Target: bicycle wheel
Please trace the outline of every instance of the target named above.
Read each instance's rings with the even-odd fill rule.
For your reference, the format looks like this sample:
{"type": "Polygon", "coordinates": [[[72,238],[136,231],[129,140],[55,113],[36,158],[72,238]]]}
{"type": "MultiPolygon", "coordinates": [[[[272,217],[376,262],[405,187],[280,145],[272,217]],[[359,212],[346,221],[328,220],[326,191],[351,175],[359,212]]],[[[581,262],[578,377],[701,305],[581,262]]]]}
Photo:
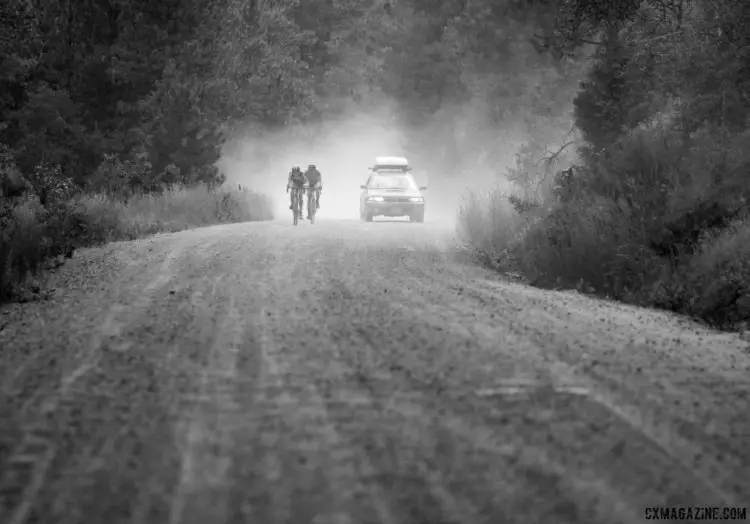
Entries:
{"type": "Polygon", "coordinates": [[[317,208],[317,203],[315,198],[314,191],[313,191],[311,195],[308,199],[308,205],[311,224],[315,224],[315,219],[317,208]]]}
{"type": "Polygon", "coordinates": [[[293,201],[293,210],[292,208],[293,214],[293,225],[296,226],[298,225],[299,215],[299,202],[297,196],[296,190],[293,191],[295,191],[293,201]]]}

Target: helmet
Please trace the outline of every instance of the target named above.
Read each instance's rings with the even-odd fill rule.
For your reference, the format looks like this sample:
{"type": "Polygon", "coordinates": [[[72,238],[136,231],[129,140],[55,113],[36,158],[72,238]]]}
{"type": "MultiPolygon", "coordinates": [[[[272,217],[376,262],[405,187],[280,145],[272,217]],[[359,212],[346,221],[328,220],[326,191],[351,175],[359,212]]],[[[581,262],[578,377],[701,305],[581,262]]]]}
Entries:
{"type": "Polygon", "coordinates": [[[294,165],[292,168],[292,172],[296,172],[300,171],[300,167],[298,165],[294,165]]]}
{"type": "Polygon", "coordinates": [[[308,169],[314,169],[316,168],[315,164],[309,164],[308,167],[308,169]]]}

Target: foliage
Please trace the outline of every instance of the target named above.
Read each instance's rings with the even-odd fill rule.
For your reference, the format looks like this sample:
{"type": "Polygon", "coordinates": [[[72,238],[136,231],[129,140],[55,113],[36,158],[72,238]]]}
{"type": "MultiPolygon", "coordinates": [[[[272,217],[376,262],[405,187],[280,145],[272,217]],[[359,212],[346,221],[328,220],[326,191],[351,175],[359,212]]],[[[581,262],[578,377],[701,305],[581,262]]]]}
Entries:
{"type": "Polygon", "coordinates": [[[584,45],[592,48],[593,62],[573,102],[576,129],[580,132],[577,156],[562,163],[578,165],[557,172],[550,191],[530,194],[534,156],[529,148],[508,173],[523,199],[499,221],[489,221],[486,206],[498,207],[498,203],[473,201],[463,215],[463,233],[479,244],[482,238],[504,239],[501,243],[483,242],[489,259],[502,252],[530,281],[542,286],[568,287],[641,304],[663,307],[695,316],[715,325],[728,327],[750,322],[750,281],[744,264],[747,232],[746,212],[750,191],[746,174],[750,167],[748,109],[750,71],[747,66],[750,49],[750,7],[745,1],[687,2],[659,0],[614,3],[601,0],[565,0],[543,36],[545,52],[556,50],[559,59],[584,45]],[[518,222],[531,224],[519,233],[518,222]]]}
{"type": "MultiPolygon", "coordinates": [[[[284,129],[314,130],[322,122],[388,107],[406,138],[406,152],[435,177],[451,178],[485,171],[500,182],[485,198],[472,193],[458,210],[462,233],[494,266],[515,268],[538,285],[573,287],[639,303],[659,305],[721,321],[699,305],[718,301],[710,271],[731,266],[731,285],[744,289],[744,271],[732,256],[719,255],[719,245],[741,256],[737,238],[743,238],[747,187],[750,83],[750,3],[740,0],[557,0],[402,0],[350,0],[249,2],[242,0],[123,0],[77,4],[55,0],[9,0],[0,6],[0,162],[3,192],[17,198],[24,183],[28,191],[3,239],[23,231],[42,254],[44,244],[67,245],[87,237],[91,242],[248,216],[235,197],[218,197],[225,177],[216,167],[222,145],[234,136],[270,135],[284,129]]],[[[251,209],[263,208],[262,197],[255,195],[251,209]]],[[[21,273],[35,263],[13,262],[21,273]]]]}
{"type": "Polygon", "coordinates": [[[271,130],[333,118],[354,106],[374,107],[386,100],[393,101],[415,147],[426,142],[439,145],[446,175],[478,155],[486,166],[500,160],[494,150],[504,139],[502,129],[508,120],[524,122],[516,134],[530,134],[539,144],[570,124],[565,102],[572,95],[580,68],[571,63],[561,68],[527,43],[534,30],[514,3],[485,0],[474,2],[412,0],[394,3],[367,0],[248,2],[241,0],[171,0],[157,4],[136,0],[80,4],[13,0],[4,6],[3,23],[11,38],[3,41],[3,72],[0,102],[0,141],[11,147],[18,167],[25,175],[42,163],[60,166],[60,173],[82,187],[102,187],[116,183],[104,181],[114,162],[147,162],[155,179],[134,181],[141,190],[157,191],[165,184],[221,183],[221,175],[214,168],[223,142],[239,129],[271,130]],[[462,120],[462,133],[436,133],[448,120],[462,120]]]}
{"type": "Polygon", "coordinates": [[[165,190],[159,194],[130,194],[128,201],[114,194],[100,193],[79,194],[55,208],[44,208],[37,198],[29,198],[12,208],[13,217],[0,230],[0,300],[24,297],[22,285],[29,277],[37,275],[43,268],[54,267],[49,261],[61,256],[70,258],[77,247],[95,245],[109,241],[130,240],[161,232],[174,232],[214,224],[273,219],[267,197],[246,189],[212,191],[202,185],[194,188],[165,190]]]}

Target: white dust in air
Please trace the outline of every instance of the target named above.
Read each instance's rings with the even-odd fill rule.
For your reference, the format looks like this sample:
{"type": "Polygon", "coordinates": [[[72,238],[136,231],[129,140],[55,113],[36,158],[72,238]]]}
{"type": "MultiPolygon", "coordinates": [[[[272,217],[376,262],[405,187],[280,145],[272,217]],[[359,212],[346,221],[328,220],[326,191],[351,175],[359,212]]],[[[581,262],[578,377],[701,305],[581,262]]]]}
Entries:
{"type": "Polygon", "coordinates": [[[289,196],[285,193],[288,174],[293,165],[299,165],[304,170],[310,163],[315,164],[322,175],[324,188],[320,203],[319,218],[358,219],[359,212],[360,185],[365,183],[369,175],[368,167],[372,165],[376,156],[406,156],[404,137],[394,124],[395,120],[390,112],[382,111],[376,114],[356,114],[320,124],[288,129],[275,134],[265,133],[250,133],[229,143],[219,164],[220,168],[226,175],[228,184],[239,184],[267,194],[273,200],[275,216],[279,219],[289,213],[289,196]]]}

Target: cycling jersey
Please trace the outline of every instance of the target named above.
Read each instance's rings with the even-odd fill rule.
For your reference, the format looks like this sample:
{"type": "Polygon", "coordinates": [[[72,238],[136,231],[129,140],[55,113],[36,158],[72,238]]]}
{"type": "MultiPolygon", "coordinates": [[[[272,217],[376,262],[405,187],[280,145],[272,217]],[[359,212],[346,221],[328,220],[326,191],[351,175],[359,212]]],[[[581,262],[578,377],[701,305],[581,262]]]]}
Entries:
{"type": "Polygon", "coordinates": [[[308,182],[311,186],[322,185],[322,175],[318,170],[313,168],[314,169],[309,169],[305,172],[305,176],[308,182]]]}
{"type": "Polygon", "coordinates": [[[290,172],[288,182],[289,186],[302,187],[306,184],[306,179],[305,174],[300,171],[296,172],[290,172]]]}

